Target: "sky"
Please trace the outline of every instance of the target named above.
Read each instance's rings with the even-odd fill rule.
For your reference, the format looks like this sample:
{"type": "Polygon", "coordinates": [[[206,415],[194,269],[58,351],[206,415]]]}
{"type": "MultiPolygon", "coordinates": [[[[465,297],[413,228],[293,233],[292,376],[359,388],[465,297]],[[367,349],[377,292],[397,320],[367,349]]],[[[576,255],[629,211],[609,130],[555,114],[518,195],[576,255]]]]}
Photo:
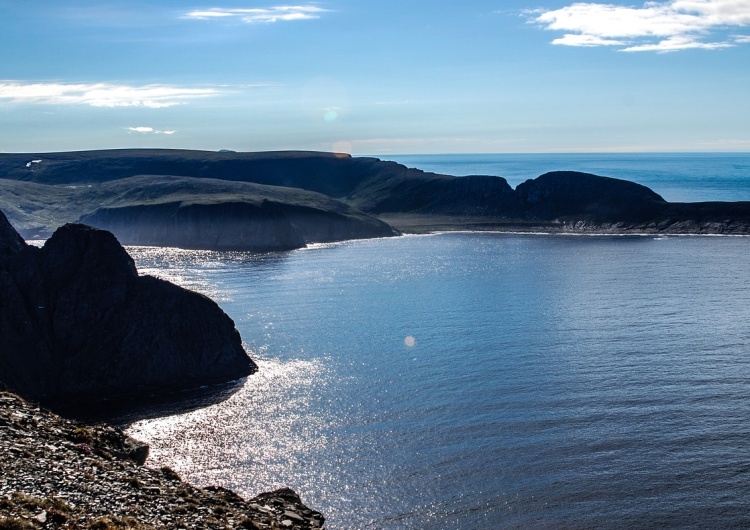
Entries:
{"type": "Polygon", "coordinates": [[[345,152],[357,155],[455,153],[618,152],[750,152],[750,0],[591,1],[509,0],[451,2],[436,0],[333,0],[287,4],[270,1],[208,0],[204,3],[169,0],[0,0],[0,152],[45,152],[113,148],[148,147],[250,151],[298,149],[345,152]]]}

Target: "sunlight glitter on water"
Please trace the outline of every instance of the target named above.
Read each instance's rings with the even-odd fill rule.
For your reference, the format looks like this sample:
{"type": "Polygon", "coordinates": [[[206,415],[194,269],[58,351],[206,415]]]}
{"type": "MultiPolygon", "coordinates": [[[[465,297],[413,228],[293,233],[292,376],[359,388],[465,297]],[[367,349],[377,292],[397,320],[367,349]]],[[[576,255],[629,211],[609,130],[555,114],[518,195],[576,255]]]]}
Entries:
{"type": "Polygon", "coordinates": [[[215,484],[232,488],[245,496],[289,485],[288,474],[293,470],[303,474],[304,462],[318,449],[327,445],[326,431],[332,424],[318,401],[320,394],[315,390],[326,384],[326,370],[321,360],[280,362],[275,360],[258,360],[259,371],[248,379],[240,390],[224,402],[191,412],[161,418],[138,421],[127,429],[128,434],[151,445],[148,466],[168,465],[189,481],[204,486],[215,484]]]}
{"type": "MultiPolygon", "coordinates": [[[[216,252],[210,251],[187,250],[178,248],[160,247],[131,246],[126,249],[137,261],[139,275],[150,275],[205,295],[218,302],[231,301],[231,291],[208,277],[215,277],[217,270],[222,268],[224,261],[218,257],[216,252]]],[[[227,252],[220,256],[226,261],[227,252]]]]}

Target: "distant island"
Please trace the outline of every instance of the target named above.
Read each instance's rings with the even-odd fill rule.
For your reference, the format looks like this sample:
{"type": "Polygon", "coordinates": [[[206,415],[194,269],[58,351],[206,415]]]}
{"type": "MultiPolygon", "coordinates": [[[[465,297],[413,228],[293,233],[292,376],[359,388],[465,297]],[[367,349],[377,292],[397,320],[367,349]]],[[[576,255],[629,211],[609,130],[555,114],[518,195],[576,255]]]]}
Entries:
{"type": "Polygon", "coordinates": [[[528,232],[698,234],[750,234],[750,202],[671,203],[641,184],[579,172],[561,171],[549,172],[511,188],[503,177],[484,175],[460,177],[430,173],[375,158],[332,153],[293,151],[252,153],[175,150],[124,149],[59,153],[0,154],[0,207],[25,238],[46,238],[60,224],[77,221],[113,232],[122,243],[218,250],[282,250],[299,248],[308,244],[440,230],[496,230],[528,232]]]}

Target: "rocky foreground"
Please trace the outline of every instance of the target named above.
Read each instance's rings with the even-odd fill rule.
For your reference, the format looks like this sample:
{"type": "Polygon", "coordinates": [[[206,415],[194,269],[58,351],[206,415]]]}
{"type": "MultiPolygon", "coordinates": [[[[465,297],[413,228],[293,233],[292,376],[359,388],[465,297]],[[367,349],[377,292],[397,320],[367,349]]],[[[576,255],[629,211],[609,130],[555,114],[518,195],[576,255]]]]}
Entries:
{"type": "Polygon", "coordinates": [[[89,426],[64,419],[29,403],[13,394],[0,391],[0,525],[0,529],[147,529],[151,528],[190,529],[310,529],[323,527],[324,517],[304,505],[297,494],[286,488],[245,500],[229,490],[219,487],[197,488],[185,482],[170,468],[151,469],[143,465],[148,454],[148,446],[126,436],[119,428],[103,425],[89,426]]]}

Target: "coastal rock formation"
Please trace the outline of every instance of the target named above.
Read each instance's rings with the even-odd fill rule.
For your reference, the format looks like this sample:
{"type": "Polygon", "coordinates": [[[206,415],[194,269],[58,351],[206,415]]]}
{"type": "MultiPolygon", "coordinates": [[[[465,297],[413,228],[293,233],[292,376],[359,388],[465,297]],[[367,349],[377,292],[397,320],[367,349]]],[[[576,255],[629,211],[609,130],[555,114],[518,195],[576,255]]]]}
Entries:
{"type": "Polygon", "coordinates": [[[101,208],[81,218],[81,222],[112,232],[122,244],[134,245],[166,246],[193,249],[273,251],[296,249],[306,246],[305,239],[282,210],[267,200],[260,205],[237,202],[213,204],[185,204],[179,203],[101,208]]]}
{"type": "Polygon", "coordinates": [[[379,219],[339,200],[312,191],[244,182],[192,177],[178,177],[167,175],[144,175],[91,184],[58,186],[0,179],[0,209],[5,208],[9,217],[24,236],[33,239],[46,238],[60,225],[70,222],[79,222],[111,231],[123,244],[169,246],[196,249],[263,251],[295,249],[307,244],[398,235],[397,231],[379,219]]]}
{"type": "Polygon", "coordinates": [[[282,489],[245,500],[230,490],[215,485],[200,489],[185,482],[170,468],[152,469],[143,465],[148,453],[148,446],[125,435],[120,429],[106,425],[86,425],[67,420],[39,408],[10,393],[0,392],[0,528],[17,529],[68,528],[85,529],[120,528],[143,529],[152,528],[217,529],[234,528],[303,530],[323,527],[324,517],[303,504],[299,496],[290,489],[282,489]]]}
{"type": "Polygon", "coordinates": [[[539,228],[573,232],[622,233],[722,234],[750,234],[750,202],[732,202],[670,203],[648,188],[632,182],[584,173],[559,171],[546,174],[518,185],[516,192],[524,219],[528,222],[540,222],[539,228]]]}
{"type": "Polygon", "coordinates": [[[264,251],[277,251],[301,248],[308,244],[399,235],[397,231],[383,221],[328,198],[320,198],[316,204],[302,199],[298,203],[269,200],[249,201],[238,195],[215,203],[195,202],[201,199],[178,202],[162,202],[139,205],[100,208],[80,219],[82,223],[111,231],[123,245],[170,246],[193,249],[264,251]]]}
{"type": "MultiPolygon", "coordinates": [[[[309,234],[336,233],[336,240],[358,237],[380,237],[395,234],[393,228],[380,226],[362,216],[372,214],[401,230],[474,229],[624,233],[750,233],[750,203],[669,203],[644,186],[622,180],[577,172],[555,171],[520,184],[514,191],[502,177],[481,175],[458,177],[431,173],[370,157],[353,157],[336,153],[288,152],[245,153],[168,150],[109,150],[71,153],[0,154],[0,208],[5,207],[29,234],[42,233],[50,218],[59,218],[61,209],[49,209],[48,204],[60,204],[62,195],[77,197],[68,203],[88,205],[79,215],[94,214],[96,209],[154,204],[154,184],[134,184],[133,178],[172,179],[170,197],[189,189],[194,199],[178,199],[185,204],[213,204],[221,201],[206,198],[207,190],[222,189],[224,203],[236,202],[241,186],[255,186],[253,204],[259,204],[259,197],[282,204],[286,219],[279,218],[282,231],[288,219],[305,242],[310,242],[309,234]],[[319,210],[321,214],[295,221],[291,212],[296,207],[319,210]],[[320,219],[332,219],[340,214],[345,217],[326,233],[320,219]],[[343,203],[356,212],[342,212],[343,203]],[[321,208],[323,195],[331,201],[321,208]]],[[[163,194],[158,202],[169,202],[163,194]]],[[[210,222],[211,215],[200,222],[210,222]]]]}
{"type": "Polygon", "coordinates": [[[623,180],[570,171],[558,171],[544,174],[532,180],[528,180],[518,185],[515,191],[521,211],[526,218],[548,220],[574,217],[578,220],[615,221],[626,221],[637,220],[656,215],[666,203],[663,198],[645,186],[623,180]]]}
{"type": "Polygon", "coordinates": [[[24,396],[52,406],[75,399],[102,398],[110,399],[169,392],[238,379],[252,373],[256,368],[242,347],[241,340],[232,320],[211,299],[152,277],[138,275],[133,261],[111,233],[82,225],[69,224],[58,229],[42,248],[25,245],[0,211],[0,345],[0,383],[24,396]]]}

